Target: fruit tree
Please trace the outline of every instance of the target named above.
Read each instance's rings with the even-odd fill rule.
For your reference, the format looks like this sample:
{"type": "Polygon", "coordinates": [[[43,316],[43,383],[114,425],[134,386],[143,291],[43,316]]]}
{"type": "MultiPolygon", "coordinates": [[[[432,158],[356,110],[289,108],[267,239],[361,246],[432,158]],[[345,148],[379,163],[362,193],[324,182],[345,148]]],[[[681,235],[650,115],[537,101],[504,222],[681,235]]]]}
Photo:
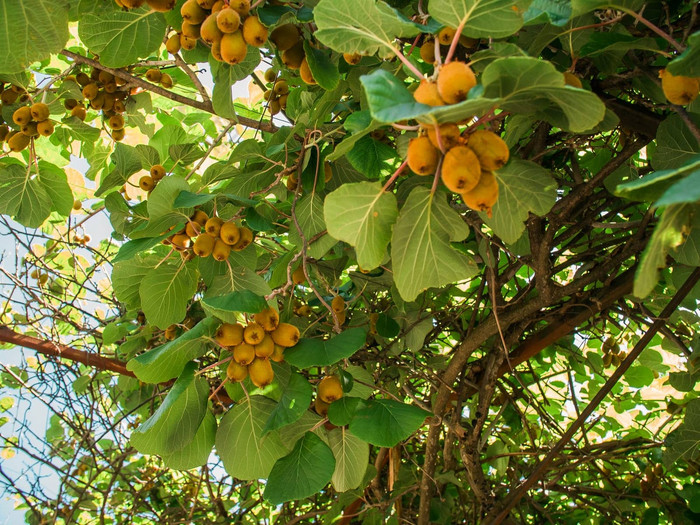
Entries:
{"type": "Polygon", "coordinates": [[[3,0],[0,4],[0,226],[3,257],[0,272],[0,388],[1,484],[27,523],[183,523],[498,524],[697,523],[700,519],[700,350],[700,283],[700,15],[696,1],[584,0],[3,0]]]}

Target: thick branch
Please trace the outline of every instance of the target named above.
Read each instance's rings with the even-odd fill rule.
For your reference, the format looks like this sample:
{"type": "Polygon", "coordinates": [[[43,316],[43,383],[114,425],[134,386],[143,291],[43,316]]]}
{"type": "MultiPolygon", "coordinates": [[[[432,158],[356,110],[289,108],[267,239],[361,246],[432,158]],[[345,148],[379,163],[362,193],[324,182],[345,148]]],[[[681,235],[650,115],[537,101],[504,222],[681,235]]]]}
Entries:
{"type": "Polygon", "coordinates": [[[497,525],[503,522],[513,508],[527,492],[544,474],[548,469],[551,462],[558,456],[574,435],[585,423],[588,418],[603,400],[638,357],[652,339],[700,279],[700,268],[696,268],[681,287],[673,298],[664,309],[657,320],[640,339],[626,358],[612,374],[604,385],[560,439],[552,448],[545,458],[540,462],[532,473],[518,488],[513,491],[501,511],[493,518],[484,522],[490,525],[497,525]]]}
{"type": "MultiPolygon", "coordinates": [[[[134,85],[179,103],[216,115],[216,114],[210,101],[200,101],[183,96],[172,92],[159,86],[146,81],[123,70],[111,68],[103,65],[97,61],[64,49],[61,54],[72,59],[79,64],[85,64],[110,73],[116,77],[123,79],[134,85]]],[[[257,129],[267,132],[274,133],[278,128],[269,122],[256,120],[241,116],[237,116],[234,121],[246,127],[257,129]]]]}
{"type": "Polygon", "coordinates": [[[6,326],[0,326],[0,342],[8,343],[35,350],[40,353],[51,356],[67,359],[93,367],[100,370],[107,370],[131,377],[135,377],[134,373],[126,369],[126,363],[117,360],[108,358],[91,353],[79,350],[63,344],[47,341],[15,332],[6,326]]]}

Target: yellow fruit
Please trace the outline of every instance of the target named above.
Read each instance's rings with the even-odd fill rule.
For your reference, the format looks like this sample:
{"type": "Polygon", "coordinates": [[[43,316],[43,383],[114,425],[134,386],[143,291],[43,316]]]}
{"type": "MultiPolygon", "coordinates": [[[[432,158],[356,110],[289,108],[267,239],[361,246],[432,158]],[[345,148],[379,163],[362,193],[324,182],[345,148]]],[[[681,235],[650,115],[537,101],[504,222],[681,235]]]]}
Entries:
{"type": "Polygon", "coordinates": [[[317,413],[319,415],[323,417],[327,416],[328,408],[329,408],[329,404],[323,401],[322,401],[318,396],[314,402],[314,409],[317,413]]]}
{"type": "Polygon", "coordinates": [[[441,169],[441,178],[446,187],[453,192],[460,193],[468,192],[478,184],[481,173],[481,168],[479,160],[474,152],[469,148],[465,146],[458,146],[448,151],[444,157],[441,169]]]}
{"type": "Polygon", "coordinates": [[[318,84],[314,78],[307,61],[305,56],[301,64],[299,69],[299,73],[301,78],[306,84],[313,85],[318,84]]]}
{"type": "Polygon", "coordinates": [[[176,33],[170,36],[167,40],[165,45],[167,51],[171,54],[176,54],[180,51],[181,45],[180,35],[176,33]]]}
{"type": "Polygon", "coordinates": [[[266,70],[264,74],[264,78],[266,82],[270,83],[274,82],[277,77],[277,73],[274,69],[270,68],[271,69],[266,70]]]}
{"type": "Polygon", "coordinates": [[[288,49],[282,52],[281,60],[285,66],[291,69],[299,69],[305,57],[303,42],[299,41],[288,49]]]}
{"type": "Polygon", "coordinates": [[[89,100],[92,100],[97,97],[98,93],[99,93],[99,89],[96,83],[90,83],[85,86],[82,91],[84,97],[89,100]]]}
{"type": "Polygon", "coordinates": [[[334,375],[330,376],[327,376],[322,379],[318,385],[317,389],[318,397],[324,402],[329,404],[343,397],[343,391],[341,383],[338,377],[334,375]]]}
{"type": "Polygon", "coordinates": [[[37,124],[37,131],[40,135],[45,136],[50,136],[54,131],[54,123],[48,119],[37,124]]]}
{"type": "Polygon", "coordinates": [[[662,88],[667,100],[673,104],[680,105],[687,105],[696,99],[700,90],[700,78],[696,77],[677,76],[672,74],[667,71],[662,69],[659,73],[661,80],[662,88]]]}
{"type": "MultiPolygon", "coordinates": [[[[191,237],[198,237],[201,232],[201,226],[197,223],[193,221],[188,221],[185,227],[185,234],[191,237]]],[[[203,237],[211,237],[206,235],[203,237]]]]}
{"type": "MultiPolygon", "coordinates": [[[[338,325],[341,326],[345,323],[346,319],[347,311],[345,310],[341,312],[336,312],[336,316],[338,321],[338,325]]],[[[335,322],[334,321],[331,315],[331,321],[335,322]]]]}
{"type": "Polygon", "coordinates": [[[440,106],[445,105],[445,101],[441,97],[437,88],[437,84],[426,79],[422,79],[417,89],[413,94],[414,98],[417,102],[431,106],[440,106]]]}
{"type": "Polygon", "coordinates": [[[162,72],[159,69],[153,68],[147,70],[145,76],[148,81],[156,83],[160,82],[162,76],[162,72]]]}
{"type": "Polygon", "coordinates": [[[126,109],[123,101],[119,100],[115,100],[113,110],[118,113],[124,113],[126,109]]]}
{"type": "Polygon", "coordinates": [[[222,56],[221,55],[221,40],[217,40],[212,43],[211,47],[211,51],[212,57],[214,57],[218,62],[222,62],[224,61],[222,56]]]}
{"type": "Polygon", "coordinates": [[[219,239],[217,238],[215,241],[214,246],[212,251],[212,255],[214,259],[220,262],[227,260],[229,256],[231,251],[231,247],[219,239]]]}
{"type": "Polygon", "coordinates": [[[240,382],[244,380],[248,375],[248,370],[247,366],[242,365],[238,363],[234,360],[231,360],[227,368],[227,377],[231,380],[236,382],[240,382]]]}
{"type": "Polygon", "coordinates": [[[247,45],[240,30],[233,33],[224,34],[221,40],[220,47],[221,55],[225,62],[232,65],[237,64],[244,60],[247,54],[247,45]]]}
{"type": "Polygon", "coordinates": [[[71,110],[71,116],[75,117],[83,121],[85,120],[87,114],[86,109],[83,105],[78,105],[71,110]]]}
{"type": "Polygon", "coordinates": [[[223,36],[223,33],[218,26],[217,21],[217,14],[210,14],[205,20],[200,27],[200,38],[206,43],[212,45],[216,41],[220,40],[223,36]]]}
{"type": "Polygon", "coordinates": [[[37,123],[32,121],[26,124],[21,127],[21,133],[29,137],[34,138],[39,136],[38,127],[37,123]]]}
{"type": "Polygon", "coordinates": [[[189,248],[191,245],[191,239],[185,234],[177,234],[172,236],[170,240],[171,244],[176,248],[183,250],[189,248]]]}
{"type": "MultiPolygon", "coordinates": [[[[439,126],[441,143],[444,150],[448,150],[456,146],[460,143],[460,131],[458,125],[453,123],[449,123],[447,124],[443,124],[439,126]]],[[[431,143],[434,147],[439,149],[439,145],[435,126],[429,125],[423,127],[427,131],[427,135],[431,143]]]]}
{"type": "Polygon", "coordinates": [[[303,305],[298,308],[295,311],[296,314],[302,317],[309,317],[312,315],[312,311],[310,306],[308,305],[303,305]]]}
{"type": "Polygon", "coordinates": [[[78,200],[75,200],[72,207],[73,210],[78,211],[82,209],[82,202],[78,200]]]}
{"type": "Polygon", "coordinates": [[[179,34],[180,46],[181,48],[187,50],[192,50],[196,48],[198,39],[192,38],[181,33],[179,34]]]}
{"type": "Polygon", "coordinates": [[[155,182],[151,176],[150,175],[146,175],[146,176],[141,177],[139,181],[139,186],[142,190],[147,191],[151,191],[155,186],[155,182]]]}
{"type": "Polygon", "coordinates": [[[420,55],[423,60],[427,63],[432,64],[436,61],[435,50],[435,46],[434,41],[430,40],[426,40],[420,48],[420,55]]]}
{"type": "Polygon", "coordinates": [[[465,62],[454,61],[444,65],[440,69],[437,80],[437,89],[442,99],[449,104],[454,104],[465,100],[469,91],[476,85],[476,78],[472,70],[465,62]]]}
{"type": "Polygon", "coordinates": [[[175,6],[177,0],[146,0],[147,3],[152,10],[160,12],[166,12],[172,10],[175,6]]]}
{"type": "Polygon", "coordinates": [[[242,343],[234,347],[233,352],[233,357],[235,361],[242,365],[249,365],[255,358],[255,348],[251,345],[246,343],[242,343]]]}
{"type": "Polygon", "coordinates": [[[35,103],[30,107],[31,115],[32,119],[38,122],[44,121],[49,118],[49,114],[50,114],[48,105],[44,103],[38,102],[40,103],[35,103]]]}
{"type": "Polygon", "coordinates": [[[15,152],[19,152],[25,149],[29,144],[32,138],[22,133],[16,133],[9,138],[7,142],[9,147],[11,151],[15,152]]]}
{"type": "Polygon", "coordinates": [[[255,347],[255,351],[256,357],[261,358],[269,358],[274,352],[275,343],[272,339],[269,334],[266,334],[262,340],[255,347]]]}
{"type": "Polygon", "coordinates": [[[170,325],[164,330],[164,334],[163,334],[165,339],[170,341],[175,339],[177,334],[177,325],[170,325]]]}
{"type": "Polygon", "coordinates": [[[233,324],[231,323],[223,323],[217,330],[215,338],[218,344],[224,347],[229,347],[238,345],[243,342],[243,337],[244,327],[238,323],[233,324]]]}
{"type": "Polygon", "coordinates": [[[215,0],[197,0],[198,3],[203,9],[210,10],[212,9],[215,3],[215,0]]]}
{"type": "Polygon", "coordinates": [[[20,126],[25,125],[32,121],[32,116],[31,111],[29,106],[23,106],[14,111],[13,115],[13,119],[14,123],[20,126]]]}
{"type": "Polygon", "coordinates": [[[105,93],[103,92],[98,92],[98,93],[90,102],[90,107],[96,110],[100,110],[103,109],[105,102],[105,93]]]}
{"type": "Polygon", "coordinates": [[[332,310],[338,313],[345,311],[346,305],[344,300],[341,296],[337,295],[335,296],[334,296],[331,302],[331,306],[332,310]]]}
{"type": "Polygon", "coordinates": [[[564,76],[565,84],[574,87],[579,88],[583,88],[582,83],[579,77],[572,73],[567,71],[568,72],[564,72],[564,76]]]}
{"type": "Polygon", "coordinates": [[[181,14],[183,19],[190,24],[201,24],[205,19],[208,13],[198,4],[196,0],[187,0],[181,8],[181,14]]]}
{"type": "Polygon", "coordinates": [[[162,165],[158,164],[154,165],[150,168],[150,174],[153,178],[154,180],[158,181],[164,178],[164,177],[166,173],[165,169],[162,165]]]}
{"type": "Polygon", "coordinates": [[[240,238],[240,232],[238,226],[234,222],[230,221],[222,224],[220,228],[219,235],[220,239],[227,244],[232,246],[236,244],[240,238]]]}
{"type": "Polygon", "coordinates": [[[199,24],[191,24],[186,21],[183,21],[181,29],[182,35],[191,38],[195,39],[199,39],[201,35],[201,29],[199,24]]]}
{"type": "Polygon", "coordinates": [[[248,228],[243,226],[239,228],[240,237],[236,244],[231,247],[235,251],[242,251],[252,243],[253,239],[253,235],[252,231],[248,228]]]}
{"type": "Polygon", "coordinates": [[[299,32],[295,25],[291,24],[284,24],[274,29],[270,34],[269,38],[275,45],[280,52],[286,51],[296,44],[300,40],[299,32]]]}
{"type": "Polygon", "coordinates": [[[257,358],[249,365],[248,370],[249,376],[254,385],[260,388],[264,387],[273,382],[274,374],[270,361],[266,359],[257,358]]]}
{"type": "Polygon", "coordinates": [[[248,16],[243,23],[242,31],[245,42],[254,47],[262,47],[268,39],[268,30],[260,21],[257,16],[248,16]]]}
{"type": "Polygon", "coordinates": [[[224,0],[216,0],[213,5],[211,9],[212,13],[216,13],[222,9],[226,7],[224,0]]]}
{"type": "Polygon", "coordinates": [[[220,233],[221,227],[223,224],[223,220],[218,217],[211,217],[205,222],[204,228],[207,234],[215,238],[218,238],[220,233]]]}
{"type": "Polygon", "coordinates": [[[126,130],[123,129],[119,130],[113,130],[111,134],[112,139],[118,142],[124,139],[125,135],[125,131],[126,130]]]}
{"type": "Polygon", "coordinates": [[[445,27],[438,32],[438,39],[441,45],[447,45],[451,44],[452,40],[453,40],[456,33],[455,29],[449,27],[445,27]]]}
{"type": "Polygon", "coordinates": [[[251,10],[250,0],[230,0],[229,4],[231,8],[235,10],[242,16],[247,16],[251,10]]]}
{"type": "Polygon", "coordinates": [[[273,354],[268,358],[271,360],[277,362],[282,362],[284,359],[284,347],[283,347],[279,345],[275,344],[273,354]]]}
{"type": "Polygon", "coordinates": [[[477,185],[468,192],[461,193],[461,195],[466,205],[474,210],[487,212],[490,218],[492,214],[492,207],[497,201],[499,192],[498,185],[495,175],[489,171],[483,171],[477,185]]]}
{"type": "Polygon", "coordinates": [[[288,84],[285,80],[280,80],[275,83],[273,90],[274,93],[278,95],[283,95],[289,93],[289,89],[288,84]]]}
{"type": "Polygon", "coordinates": [[[239,13],[229,7],[221,10],[215,15],[211,15],[211,17],[215,17],[217,27],[222,35],[225,33],[233,33],[239,29],[241,22],[239,13]]]}
{"type": "Polygon", "coordinates": [[[257,345],[262,341],[265,336],[265,332],[262,326],[256,322],[251,322],[244,328],[244,338],[245,342],[251,345],[257,345]]]}
{"type": "Polygon", "coordinates": [[[488,171],[498,170],[506,164],[509,159],[509,150],[507,144],[496,134],[490,131],[481,129],[469,135],[467,145],[478,157],[481,168],[488,171]]]}
{"type": "Polygon", "coordinates": [[[266,332],[270,332],[276,329],[279,323],[279,314],[273,307],[269,307],[261,312],[254,315],[254,321],[260,325],[266,332]]]}
{"type": "Polygon", "coordinates": [[[116,114],[109,118],[108,123],[109,127],[114,130],[116,130],[123,129],[125,124],[124,119],[122,115],[116,114]]]}
{"type": "Polygon", "coordinates": [[[292,276],[292,280],[294,284],[299,285],[306,283],[306,277],[303,270],[303,266],[300,265],[298,268],[293,271],[292,276]]]}
{"type": "Polygon", "coordinates": [[[277,344],[286,348],[296,345],[300,337],[299,329],[295,326],[287,323],[280,323],[276,329],[271,334],[273,341],[277,344]]]}
{"type": "Polygon", "coordinates": [[[212,254],[215,245],[216,239],[208,235],[199,235],[196,239],[193,246],[193,251],[197,256],[202,257],[207,257],[212,254]]]}
{"type": "Polygon", "coordinates": [[[407,158],[410,169],[419,175],[428,175],[435,172],[439,160],[440,152],[431,142],[427,136],[420,136],[410,140],[408,148],[407,158]]]}
{"type": "Polygon", "coordinates": [[[281,110],[281,105],[278,100],[271,100],[269,104],[269,110],[271,115],[275,115],[279,113],[281,110]]]}
{"type": "Polygon", "coordinates": [[[362,59],[362,55],[358,53],[345,53],[344,52],[343,57],[346,63],[350,65],[354,65],[358,64],[361,60],[362,59]]]}

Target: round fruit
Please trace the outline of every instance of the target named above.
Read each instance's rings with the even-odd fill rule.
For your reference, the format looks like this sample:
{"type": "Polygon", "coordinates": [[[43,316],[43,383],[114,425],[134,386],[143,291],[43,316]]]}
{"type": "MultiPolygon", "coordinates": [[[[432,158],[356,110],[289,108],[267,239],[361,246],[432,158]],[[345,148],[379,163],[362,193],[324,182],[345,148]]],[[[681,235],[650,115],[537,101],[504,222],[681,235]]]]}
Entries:
{"type": "Polygon", "coordinates": [[[118,142],[124,139],[125,135],[125,131],[126,130],[123,129],[119,130],[113,130],[111,134],[112,139],[118,142]]]}
{"type": "Polygon", "coordinates": [[[287,323],[279,323],[278,327],[273,331],[271,333],[272,338],[275,343],[286,348],[296,345],[300,337],[299,329],[295,326],[287,323]]]}
{"type": "Polygon", "coordinates": [[[251,10],[250,0],[230,0],[229,3],[230,7],[237,11],[241,16],[247,16],[251,10]]]}
{"type": "Polygon", "coordinates": [[[438,32],[438,39],[441,45],[447,45],[451,44],[452,40],[453,40],[456,33],[455,29],[449,27],[445,27],[438,32]]]}
{"type": "Polygon", "coordinates": [[[302,41],[298,41],[298,42],[288,49],[282,52],[281,60],[285,66],[291,69],[299,69],[305,57],[305,55],[302,41]]]}
{"type": "Polygon", "coordinates": [[[306,84],[313,85],[318,84],[314,78],[310,68],[307,60],[305,56],[301,64],[299,69],[299,73],[301,78],[306,84]]]}
{"type": "Polygon", "coordinates": [[[177,249],[183,250],[189,248],[192,243],[190,237],[185,234],[175,234],[170,239],[171,244],[177,249]]]}
{"type": "Polygon", "coordinates": [[[14,123],[20,126],[25,125],[32,121],[32,116],[31,111],[29,106],[23,106],[14,111],[13,115],[13,119],[14,123]]]}
{"type": "Polygon", "coordinates": [[[256,357],[263,358],[269,358],[274,352],[275,344],[270,335],[266,334],[262,340],[255,347],[255,351],[256,357]]]}
{"type": "Polygon", "coordinates": [[[53,133],[55,128],[53,122],[49,120],[45,120],[38,123],[37,126],[37,131],[40,135],[45,136],[49,136],[53,133]]]}
{"type": "Polygon", "coordinates": [[[250,16],[244,20],[242,31],[244,39],[249,45],[256,47],[262,47],[268,39],[268,30],[260,21],[257,16],[250,16]]]}
{"type": "Polygon", "coordinates": [[[323,417],[327,416],[328,408],[329,408],[329,404],[323,401],[322,401],[318,396],[314,402],[314,409],[317,413],[319,415],[323,417]]]}
{"type": "Polygon", "coordinates": [[[480,179],[476,186],[469,191],[461,194],[466,205],[474,210],[487,212],[487,216],[491,217],[492,211],[492,206],[497,202],[499,190],[495,175],[489,171],[482,171],[480,179]]]}
{"type": "Polygon", "coordinates": [[[279,314],[273,307],[269,307],[261,312],[254,315],[254,321],[260,325],[266,332],[270,332],[275,330],[279,323],[279,314]]]}
{"type": "Polygon", "coordinates": [[[210,217],[206,222],[204,226],[206,233],[214,238],[218,238],[220,233],[221,227],[223,224],[223,220],[218,217],[210,217]]]}
{"type": "Polygon", "coordinates": [[[420,136],[410,140],[408,148],[407,158],[410,169],[419,175],[428,175],[435,172],[439,160],[440,152],[431,142],[427,136],[420,136]]]}
{"type": "Polygon", "coordinates": [[[11,151],[15,152],[19,152],[26,148],[30,144],[31,138],[23,133],[16,133],[9,138],[7,142],[9,147],[11,151]]]}
{"type": "Polygon", "coordinates": [[[234,360],[231,360],[227,368],[227,377],[231,380],[236,382],[240,382],[244,380],[248,375],[248,370],[247,366],[242,365],[238,363],[234,360]]]}
{"type": "MultiPolygon", "coordinates": [[[[459,127],[453,123],[439,125],[440,137],[440,141],[444,150],[448,150],[458,145],[461,137],[459,127]]],[[[427,135],[430,140],[431,144],[440,150],[440,144],[437,139],[436,127],[429,125],[424,128],[427,132],[427,135]]]]}
{"type": "MultiPolygon", "coordinates": [[[[192,215],[191,220],[198,223],[199,224],[203,227],[204,227],[209,218],[205,211],[200,210],[196,210],[194,214],[192,215]]],[[[155,165],[158,166],[160,165],[155,165]]]]}
{"type": "Polygon", "coordinates": [[[166,12],[172,10],[175,6],[177,0],[146,0],[147,3],[152,10],[160,12],[166,12]]]}
{"type": "Polygon", "coordinates": [[[118,130],[123,129],[125,124],[123,116],[119,114],[116,114],[109,118],[108,123],[109,127],[114,130],[118,130]]]}
{"type": "Polygon", "coordinates": [[[229,256],[231,251],[231,247],[219,239],[217,238],[215,241],[214,246],[212,251],[212,255],[214,259],[220,262],[227,260],[229,256]]]}
{"type": "Polygon", "coordinates": [[[30,108],[31,116],[35,121],[40,122],[49,119],[49,108],[47,104],[39,102],[40,103],[34,103],[30,108]]]}
{"type": "Polygon", "coordinates": [[[162,165],[158,164],[154,165],[150,168],[150,174],[153,178],[154,180],[158,181],[164,178],[164,177],[166,173],[165,169],[162,165]]]}
{"type": "Polygon", "coordinates": [[[71,110],[71,116],[75,117],[83,121],[85,120],[87,114],[86,109],[83,105],[78,105],[71,110]]]}
{"type": "Polygon", "coordinates": [[[160,82],[162,76],[162,72],[159,70],[155,68],[150,68],[152,69],[148,69],[145,75],[146,79],[152,82],[156,83],[160,82]]]}
{"type": "Polygon", "coordinates": [[[221,40],[220,47],[221,55],[225,62],[232,65],[237,64],[244,60],[247,54],[247,45],[240,30],[233,33],[228,33],[223,36],[221,40]]]}
{"type": "Polygon", "coordinates": [[[269,37],[270,39],[275,45],[280,52],[286,51],[296,44],[300,40],[299,32],[295,25],[291,24],[284,24],[279,26],[272,31],[269,37]]]}
{"type": "Polygon", "coordinates": [[[256,322],[251,322],[245,327],[243,336],[246,343],[252,345],[256,345],[260,343],[265,336],[265,331],[261,325],[256,322]]]}
{"type": "Polygon", "coordinates": [[[345,53],[344,52],[343,57],[346,63],[350,65],[354,65],[358,64],[361,60],[362,59],[362,55],[358,53],[345,53]]]}
{"type": "Polygon", "coordinates": [[[223,32],[219,28],[217,22],[217,14],[210,14],[205,20],[202,24],[200,28],[200,36],[202,40],[206,43],[211,45],[215,42],[220,40],[223,36],[223,32]]]}
{"type": "Polygon", "coordinates": [[[181,14],[183,19],[190,24],[194,24],[197,25],[202,23],[205,19],[208,13],[200,6],[196,0],[186,0],[186,1],[181,8],[181,14]]]}
{"type": "Polygon", "coordinates": [[[231,221],[222,224],[220,228],[219,235],[220,239],[227,244],[232,246],[236,244],[240,238],[240,233],[239,229],[235,223],[231,221]]]}
{"type": "Polygon", "coordinates": [[[239,13],[229,7],[227,7],[218,12],[215,16],[217,27],[221,33],[233,33],[239,29],[241,22],[239,13]]]}
{"type": "Polygon", "coordinates": [[[208,235],[199,235],[196,239],[193,246],[193,251],[197,256],[202,257],[207,257],[212,254],[216,242],[215,238],[208,235]]]}
{"type": "Polygon", "coordinates": [[[241,251],[250,245],[253,240],[253,233],[249,228],[245,227],[240,227],[239,229],[240,237],[238,241],[232,248],[235,251],[241,251]]]}
{"type": "Polygon", "coordinates": [[[179,34],[180,46],[181,48],[187,50],[192,50],[196,48],[197,44],[197,38],[191,38],[181,33],[179,34]]]}
{"type": "Polygon", "coordinates": [[[445,105],[445,102],[440,95],[438,91],[437,84],[426,79],[422,79],[417,89],[413,94],[414,98],[417,102],[431,106],[440,106],[445,105]]]}
{"type": "Polygon", "coordinates": [[[238,323],[233,324],[231,323],[223,323],[217,330],[215,337],[215,339],[219,345],[226,347],[235,346],[241,344],[243,341],[243,337],[244,327],[238,323]]]}
{"type": "Polygon", "coordinates": [[[458,146],[448,151],[444,157],[441,169],[441,177],[443,182],[447,188],[456,193],[464,193],[469,191],[475,187],[478,183],[481,175],[481,168],[478,157],[471,149],[465,146],[458,146]]]}
{"type": "Polygon", "coordinates": [[[249,365],[255,358],[255,348],[251,345],[246,343],[242,343],[234,347],[233,352],[233,357],[235,361],[242,365],[249,365]]]}
{"type": "Polygon", "coordinates": [[[283,347],[279,345],[275,344],[273,354],[268,358],[271,360],[277,362],[282,362],[284,359],[284,347],[283,347]]]}
{"type": "MultiPolygon", "coordinates": [[[[200,235],[202,227],[197,223],[193,221],[188,221],[185,227],[185,233],[190,237],[196,237],[200,235]]],[[[206,235],[203,237],[211,237],[206,235]]]]}
{"type": "Polygon", "coordinates": [[[181,45],[180,35],[176,33],[170,36],[167,40],[165,45],[167,51],[171,54],[176,54],[180,51],[181,45]]]}
{"type": "Polygon", "coordinates": [[[476,85],[476,78],[472,70],[465,62],[454,61],[444,65],[440,69],[437,80],[437,89],[442,99],[449,104],[454,104],[465,100],[469,91],[476,85]]]}
{"type": "Polygon", "coordinates": [[[507,144],[496,134],[490,131],[481,129],[469,135],[467,145],[474,151],[478,158],[482,169],[490,171],[497,170],[503,167],[509,161],[509,150],[507,144]]]}
{"type": "Polygon", "coordinates": [[[299,285],[306,283],[306,279],[302,265],[301,264],[298,268],[293,271],[292,276],[292,280],[294,284],[299,285]]]}
{"type": "Polygon", "coordinates": [[[669,102],[678,105],[687,105],[696,99],[700,90],[700,78],[696,77],[678,76],[672,74],[667,71],[662,69],[659,73],[664,94],[669,102]]]}
{"type": "Polygon", "coordinates": [[[567,71],[568,72],[564,72],[564,76],[565,84],[574,87],[579,88],[583,88],[582,83],[579,77],[572,73],[567,71]]]}
{"type": "Polygon", "coordinates": [[[423,60],[427,63],[432,64],[436,61],[435,50],[435,46],[434,41],[430,40],[426,40],[422,45],[420,49],[420,55],[423,60]]]}
{"type": "Polygon", "coordinates": [[[345,311],[346,305],[344,300],[341,296],[337,295],[335,296],[334,296],[331,302],[331,306],[332,310],[338,313],[345,311]]]}
{"type": "Polygon", "coordinates": [[[146,176],[141,177],[139,181],[139,186],[142,190],[147,191],[152,191],[155,186],[155,182],[151,176],[150,175],[146,175],[146,176]]]}
{"type": "Polygon", "coordinates": [[[270,361],[267,359],[256,358],[248,367],[248,373],[253,384],[260,388],[264,387],[273,382],[274,374],[270,361]]]}
{"type": "Polygon", "coordinates": [[[320,382],[317,389],[318,397],[324,402],[329,404],[343,397],[343,391],[341,383],[338,377],[334,375],[324,377],[320,382]]]}

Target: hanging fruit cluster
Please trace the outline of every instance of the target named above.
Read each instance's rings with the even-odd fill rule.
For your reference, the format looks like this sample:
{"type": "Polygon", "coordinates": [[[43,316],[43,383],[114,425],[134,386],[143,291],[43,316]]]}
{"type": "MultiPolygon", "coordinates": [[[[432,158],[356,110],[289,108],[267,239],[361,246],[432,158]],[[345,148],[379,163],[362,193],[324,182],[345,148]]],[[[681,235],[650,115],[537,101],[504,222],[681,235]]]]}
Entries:
{"type": "Polygon", "coordinates": [[[662,68],[659,72],[659,76],[661,79],[661,83],[664,94],[669,102],[678,105],[687,105],[694,101],[697,97],[700,91],[700,77],[690,77],[678,75],[674,75],[662,68]]]}
{"type": "Polygon", "coordinates": [[[34,103],[34,104],[17,108],[13,113],[12,119],[14,124],[18,129],[11,129],[6,125],[0,126],[0,139],[6,141],[11,151],[15,152],[19,152],[25,149],[30,144],[31,140],[41,136],[50,136],[54,130],[54,125],[53,121],[49,119],[49,105],[39,102],[34,103]]]}
{"type": "Polygon", "coordinates": [[[621,351],[620,345],[611,338],[607,338],[604,342],[602,347],[603,351],[603,363],[606,368],[611,366],[618,367],[627,356],[626,352],[621,351]]]}
{"type": "MultiPolygon", "coordinates": [[[[509,158],[509,150],[505,142],[496,134],[489,130],[468,128],[463,133],[458,123],[444,123],[438,126],[421,125],[421,134],[409,142],[407,161],[409,168],[419,175],[432,175],[439,167],[441,180],[449,190],[461,195],[466,205],[473,209],[487,212],[491,217],[491,211],[498,198],[498,185],[494,171],[504,166],[509,158]]],[[[434,78],[422,79],[414,94],[415,101],[434,107],[460,103],[466,99],[468,93],[476,84],[476,76],[465,62],[453,61],[436,68],[434,78]]]]}
{"type": "Polygon", "coordinates": [[[139,8],[146,4],[153,10],[160,12],[166,12],[173,9],[176,3],[176,0],[115,0],[115,3],[119,6],[126,9],[134,9],[139,8]]]}
{"type": "MultiPolygon", "coordinates": [[[[92,69],[91,74],[87,75],[84,71],[66,78],[67,81],[75,81],[81,86],[83,95],[88,102],[90,108],[102,112],[102,116],[106,124],[111,130],[110,134],[113,140],[120,141],[125,138],[125,120],[123,114],[126,110],[126,99],[130,96],[130,91],[126,84],[126,80],[116,77],[107,71],[92,69]]],[[[70,115],[85,121],[87,113],[84,100],[66,99],[64,103],[66,109],[70,111],[70,115]]]]}
{"type": "Polygon", "coordinates": [[[211,255],[216,261],[226,261],[232,251],[241,251],[250,245],[254,238],[253,233],[248,227],[238,225],[233,221],[225,221],[216,216],[209,217],[207,213],[201,210],[196,210],[183,229],[165,239],[162,244],[171,245],[178,251],[190,251],[195,255],[201,257],[207,257],[211,255]]]}
{"type": "Polygon", "coordinates": [[[243,61],[248,53],[248,46],[262,47],[268,39],[268,30],[255,15],[250,14],[251,5],[249,0],[231,0],[227,2],[220,0],[188,0],[180,7],[183,20],[180,32],[169,37],[166,43],[166,49],[173,55],[181,49],[190,50],[195,48],[199,39],[210,46],[212,56],[218,61],[234,65],[243,61]]]}
{"type": "Polygon", "coordinates": [[[166,174],[166,170],[161,164],[155,164],[150,169],[149,175],[142,176],[139,180],[139,187],[143,190],[150,193],[156,186],[160,180],[164,178],[166,174]]]}
{"type": "Polygon", "coordinates": [[[268,102],[268,110],[271,115],[275,115],[286,108],[289,89],[287,81],[282,79],[278,79],[276,71],[273,69],[268,69],[265,73],[264,77],[268,88],[263,95],[264,99],[268,102]]]}
{"type": "Polygon", "coordinates": [[[226,323],[222,324],[217,331],[215,338],[218,344],[232,352],[232,358],[227,369],[227,377],[233,381],[241,382],[248,376],[257,387],[268,386],[274,380],[274,374],[270,361],[280,362],[284,360],[284,349],[295,346],[299,340],[300,333],[297,327],[287,323],[279,323],[279,313],[271,306],[259,313],[254,315],[252,320],[247,325],[226,323]]]}
{"type": "Polygon", "coordinates": [[[320,416],[325,417],[327,414],[330,404],[342,398],[343,396],[343,389],[339,378],[335,375],[328,376],[325,376],[319,383],[317,387],[317,396],[314,403],[314,409],[320,416]]]}

